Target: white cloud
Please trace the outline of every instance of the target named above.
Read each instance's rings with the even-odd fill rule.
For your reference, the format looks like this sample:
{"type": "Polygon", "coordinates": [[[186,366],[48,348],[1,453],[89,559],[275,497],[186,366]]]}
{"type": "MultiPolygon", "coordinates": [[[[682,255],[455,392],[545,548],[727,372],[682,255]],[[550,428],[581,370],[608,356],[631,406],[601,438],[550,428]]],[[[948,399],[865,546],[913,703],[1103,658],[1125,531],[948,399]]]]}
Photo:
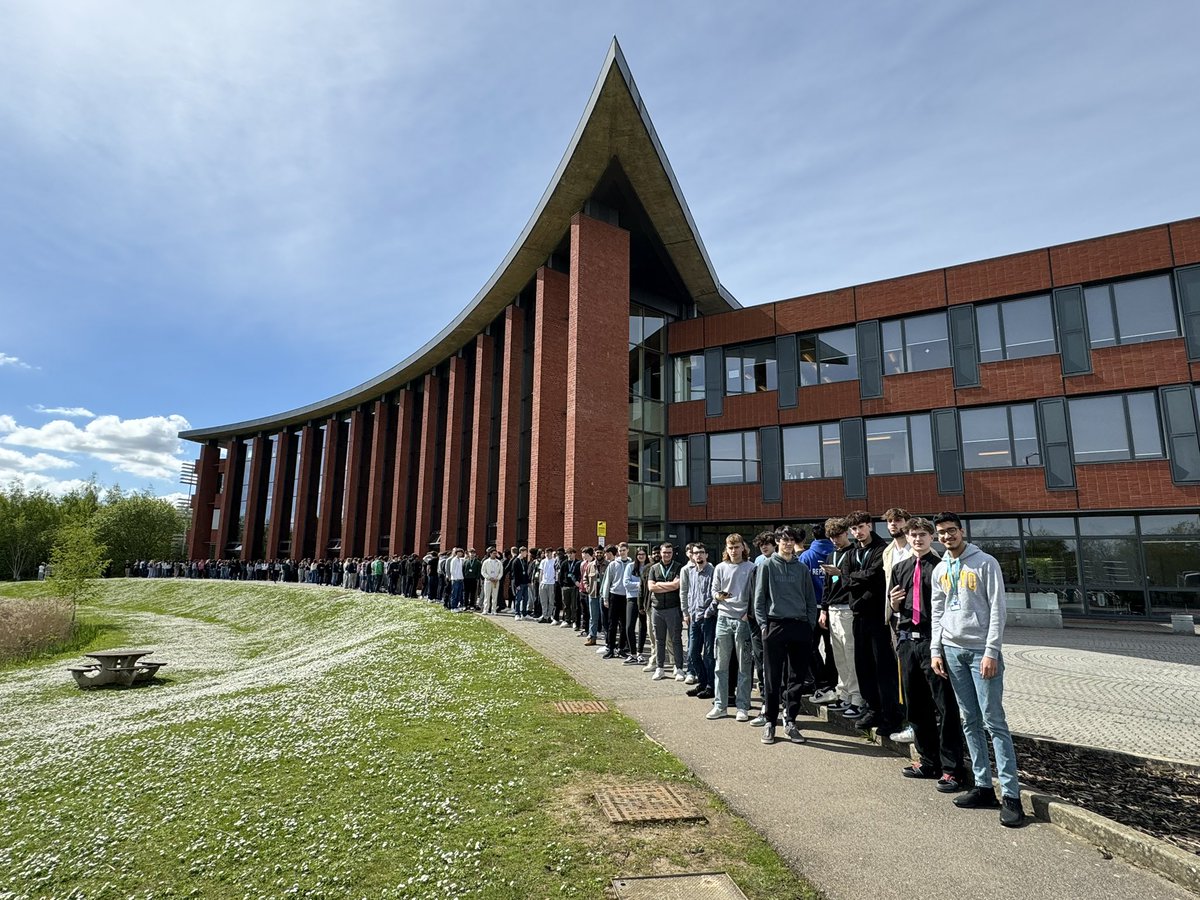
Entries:
{"type": "Polygon", "coordinates": [[[0,367],[9,366],[20,369],[30,370],[34,367],[15,356],[0,352],[0,367]]]}
{"type": "Polygon", "coordinates": [[[62,480],[36,473],[27,473],[9,470],[0,465],[0,485],[5,487],[19,481],[27,491],[44,491],[55,496],[61,496],[76,490],[81,490],[88,486],[89,482],[82,479],[72,479],[62,480]]]}
{"type": "Polygon", "coordinates": [[[181,461],[178,456],[181,449],[178,433],[190,427],[188,421],[180,415],[158,416],[124,420],[112,415],[104,415],[95,418],[82,428],[67,420],[54,420],[38,428],[17,425],[10,417],[0,417],[1,444],[67,453],[85,454],[107,463],[115,470],[146,478],[175,480],[179,475],[181,461]]]}
{"type": "Polygon", "coordinates": [[[72,418],[86,418],[91,419],[96,417],[94,413],[83,407],[47,407],[41,404],[39,404],[31,408],[36,412],[45,414],[66,416],[72,418]]]}
{"type": "Polygon", "coordinates": [[[69,468],[77,465],[73,461],[43,453],[36,453],[32,455],[27,455],[16,450],[0,447],[0,481],[4,480],[3,473],[19,473],[38,472],[53,469],[69,468]]]}

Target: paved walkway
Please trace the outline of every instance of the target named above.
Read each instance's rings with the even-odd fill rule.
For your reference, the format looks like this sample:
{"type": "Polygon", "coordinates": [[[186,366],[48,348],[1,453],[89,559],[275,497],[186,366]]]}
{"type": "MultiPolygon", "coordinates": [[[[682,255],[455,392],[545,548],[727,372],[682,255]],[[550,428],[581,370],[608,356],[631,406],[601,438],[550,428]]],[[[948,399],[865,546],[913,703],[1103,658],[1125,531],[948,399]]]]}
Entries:
{"type": "Polygon", "coordinates": [[[1013,731],[1137,754],[1200,763],[1200,636],[1093,628],[1068,628],[1060,630],[1009,628],[1005,632],[1005,705],[1013,731]]]}
{"type": "MultiPolygon", "coordinates": [[[[758,730],[732,720],[705,721],[708,702],[686,697],[682,685],[672,680],[653,682],[637,668],[603,660],[567,630],[501,617],[491,619],[561,666],[598,696],[612,701],[713,788],[832,899],[941,897],[968,898],[1052,896],[1066,900],[1132,900],[1136,898],[1196,898],[1164,879],[1102,854],[1052,825],[1035,821],[1019,831],[1001,828],[996,811],[961,811],[927,783],[900,777],[901,759],[858,738],[842,736],[815,719],[801,720],[810,742],[802,747],[781,742],[769,747],[760,744],[758,730]]],[[[1025,639],[1023,648],[1040,646],[1025,639]]]]}

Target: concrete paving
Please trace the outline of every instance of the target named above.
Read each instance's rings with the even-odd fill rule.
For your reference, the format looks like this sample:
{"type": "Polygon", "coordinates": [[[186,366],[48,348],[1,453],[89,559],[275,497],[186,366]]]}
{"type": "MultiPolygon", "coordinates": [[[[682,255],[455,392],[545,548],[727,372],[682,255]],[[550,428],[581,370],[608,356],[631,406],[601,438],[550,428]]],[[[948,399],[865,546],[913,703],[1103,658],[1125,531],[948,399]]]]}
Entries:
{"type": "Polygon", "coordinates": [[[759,730],[728,718],[712,722],[703,719],[710,703],[685,696],[683,685],[672,680],[653,682],[640,668],[603,660],[567,629],[515,621],[504,615],[490,619],[566,670],[599,697],[613,702],[704,780],[830,898],[910,898],[924,896],[971,898],[1050,896],[1091,900],[1146,898],[1197,899],[1192,894],[1151,873],[1104,855],[1050,824],[1033,821],[1023,829],[1002,829],[995,811],[959,811],[928,782],[901,778],[901,759],[858,738],[841,735],[815,719],[800,720],[810,742],[799,746],[781,742],[766,747],[759,742],[759,730]]]}
{"type": "Polygon", "coordinates": [[[1005,705],[1011,729],[1018,732],[1146,756],[1200,763],[1200,636],[1111,628],[1073,627],[1060,630],[1009,628],[1005,630],[1005,705]]]}

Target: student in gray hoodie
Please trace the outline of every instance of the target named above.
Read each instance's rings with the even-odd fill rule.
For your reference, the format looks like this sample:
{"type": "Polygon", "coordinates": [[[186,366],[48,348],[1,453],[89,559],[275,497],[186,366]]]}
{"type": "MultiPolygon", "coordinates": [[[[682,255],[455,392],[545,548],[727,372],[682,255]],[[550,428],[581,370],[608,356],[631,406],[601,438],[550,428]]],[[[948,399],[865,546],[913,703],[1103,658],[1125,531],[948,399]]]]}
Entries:
{"type": "Polygon", "coordinates": [[[1001,807],[1000,822],[1006,827],[1017,827],[1024,821],[1014,747],[1003,707],[1003,662],[1001,649],[1006,612],[1004,579],[997,560],[966,541],[958,515],[943,512],[934,519],[937,538],[948,551],[933,571],[930,659],[934,673],[950,680],[960,710],[972,764],[975,788],[953,800],[956,806],[969,809],[1001,807]],[[992,782],[986,732],[990,732],[1004,803],[997,802],[992,782]]]}
{"type": "Polygon", "coordinates": [[[803,539],[797,530],[784,526],[777,531],[778,549],[760,568],[755,587],[754,601],[755,617],[762,627],[766,676],[764,714],[766,721],[761,739],[764,744],[773,744],[781,694],[786,694],[785,734],[792,743],[805,743],[805,738],[794,721],[801,708],[802,686],[807,675],[813,628],[818,619],[818,607],[810,571],[797,555],[797,543],[803,539]],[[783,684],[785,659],[787,663],[787,685],[783,684]]]}

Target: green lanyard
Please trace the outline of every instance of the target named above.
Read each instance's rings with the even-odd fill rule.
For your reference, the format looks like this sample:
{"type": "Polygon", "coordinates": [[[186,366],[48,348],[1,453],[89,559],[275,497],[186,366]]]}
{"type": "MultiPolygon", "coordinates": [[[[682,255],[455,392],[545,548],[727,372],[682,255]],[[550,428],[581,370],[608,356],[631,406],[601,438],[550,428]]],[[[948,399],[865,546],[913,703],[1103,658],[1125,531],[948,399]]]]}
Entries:
{"type": "Polygon", "coordinates": [[[950,586],[948,596],[952,598],[957,596],[958,587],[961,571],[961,559],[952,556],[948,564],[948,571],[950,579],[950,586]]]}

